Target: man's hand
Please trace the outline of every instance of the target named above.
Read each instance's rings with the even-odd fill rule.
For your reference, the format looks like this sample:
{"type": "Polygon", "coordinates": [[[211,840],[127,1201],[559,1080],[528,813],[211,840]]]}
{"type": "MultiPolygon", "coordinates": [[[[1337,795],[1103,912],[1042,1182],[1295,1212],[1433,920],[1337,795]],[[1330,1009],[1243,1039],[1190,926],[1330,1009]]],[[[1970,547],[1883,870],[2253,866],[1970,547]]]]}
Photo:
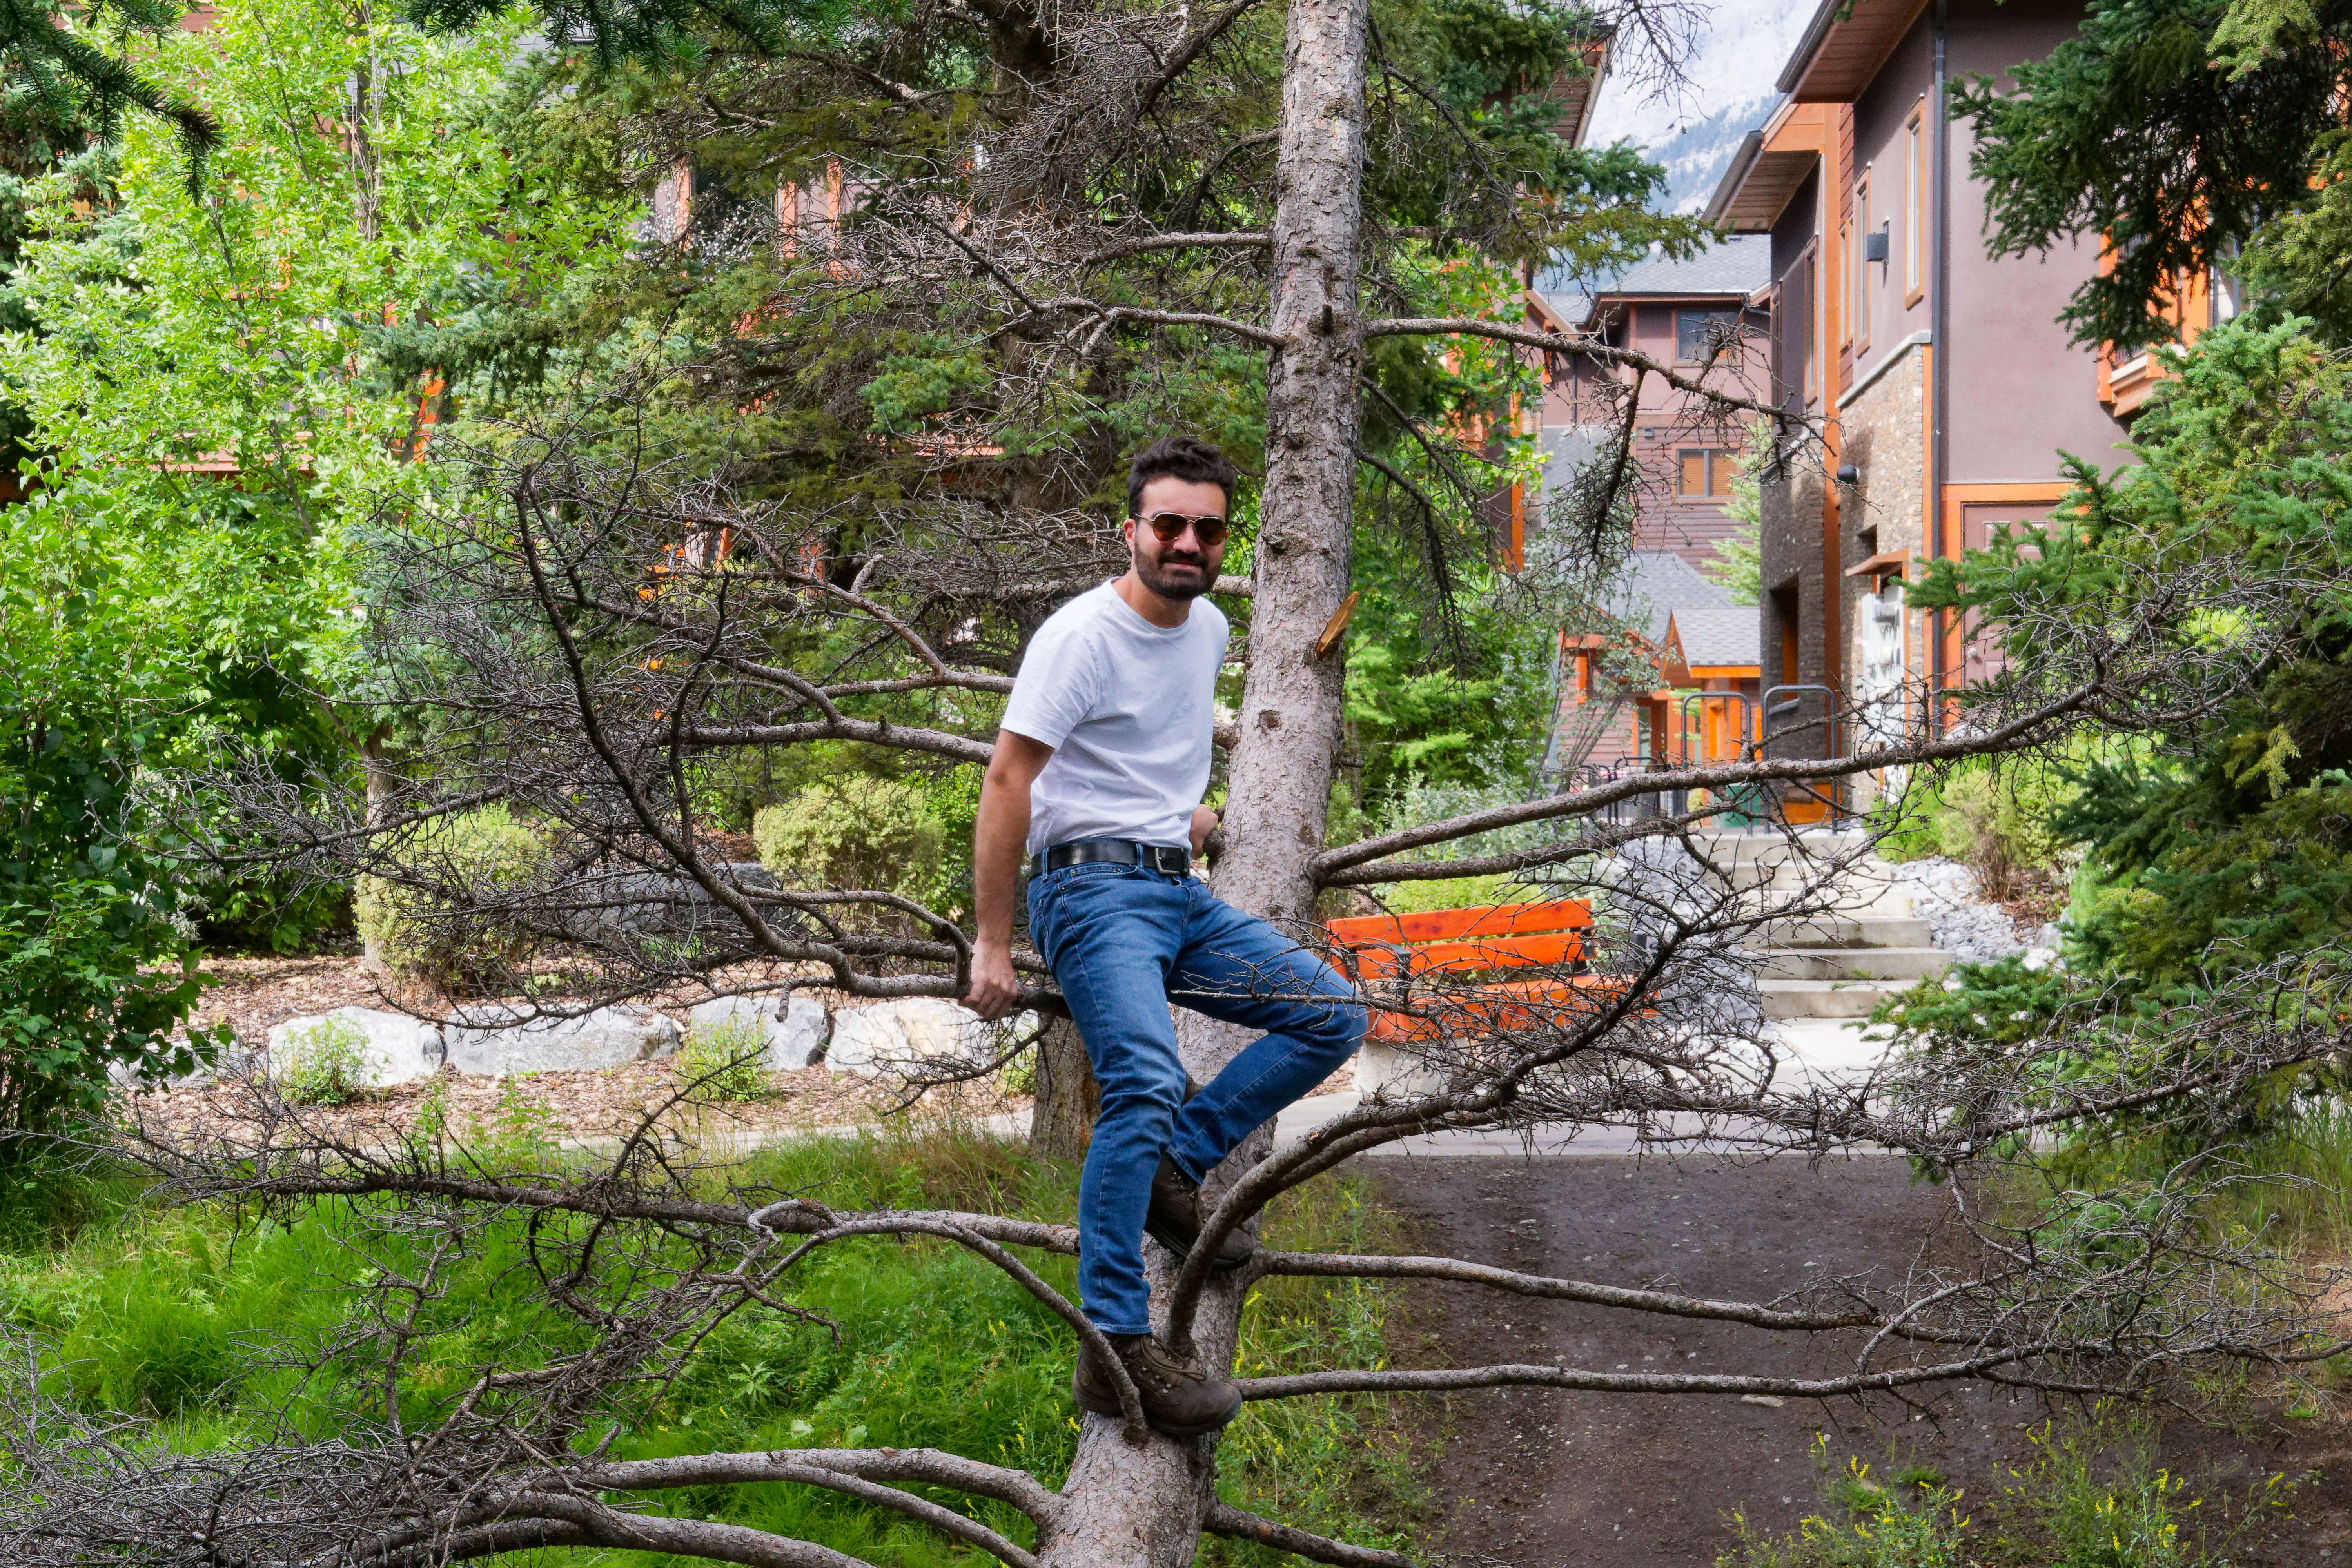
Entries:
{"type": "Polygon", "coordinates": [[[1196,858],[1201,855],[1207,838],[1217,827],[1220,820],[1219,814],[1208,805],[1202,805],[1195,807],[1192,813],[1189,834],[1192,853],[1196,858]]]}
{"type": "Polygon", "coordinates": [[[971,973],[971,984],[964,1004],[984,1020],[999,1019],[1012,1012],[1019,996],[1020,985],[1007,946],[982,941],[974,946],[971,973]]]}
{"type": "Polygon", "coordinates": [[[992,1020],[1010,1013],[1020,993],[1011,959],[1012,926],[1023,850],[1028,826],[1031,784],[1053,755],[1053,749],[1012,731],[1001,731],[984,777],[975,828],[974,871],[976,932],[966,1004],[982,1017],[992,1020]]]}

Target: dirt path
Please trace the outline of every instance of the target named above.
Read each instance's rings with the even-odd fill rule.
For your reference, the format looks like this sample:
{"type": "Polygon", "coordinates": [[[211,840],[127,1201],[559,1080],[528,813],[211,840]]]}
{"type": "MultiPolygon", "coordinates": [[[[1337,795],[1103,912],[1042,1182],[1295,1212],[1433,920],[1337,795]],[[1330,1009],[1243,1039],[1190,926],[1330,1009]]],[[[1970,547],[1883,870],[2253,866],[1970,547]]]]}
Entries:
{"type": "MultiPolygon", "coordinates": [[[[1837,1457],[1857,1453],[1884,1466],[1890,1442],[1980,1497],[2000,1464],[2022,1460],[2040,1405],[1986,1387],[1953,1387],[1908,1408],[1896,1402],[1761,1405],[1726,1395],[1632,1396],[1522,1390],[1455,1396],[1434,1420],[1440,1544],[1447,1554],[1538,1568],[1704,1568],[1731,1543],[1723,1521],[1736,1510],[1761,1529],[1786,1531],[1820,1506],[1808,1446],[1825,1428],[1837,1457]]],[[[1929,1227],[1937,1199],[1896,1159],[1864,1159],[1810,1171],[1793,1161],[1744,1167],[1706,1159],[1673,1165],[1606,1158],[1523,1160],[1486,1158],[1382,1161],[1374,1170],[1388,1200],[1415,1221],[1417,1247],[1492,1265],[1634,1286],[1671,1282],[1695,1293],[1762,1300],[1816,1276],[1906,1268],[1929,1227]]],[[[1569,1365],[1825,1374],[1841,1366],[1841,1347],[1734,1326],[1656,1318],[1436,1284],[1412,1288],[1405,1353],[1426,1363],[1556,1359],[1569,1365]]],[[[2263,1422],[2246,1435],[2175,1428],[2164,1454],[2196,1486],[2229,1493],[2270,1472],[2317,1473],[2298,1490],[2293,1517],[2242,1542],[2233,1562],[2304,1567],[2352,1563],[2352,1443],[2339,1422],[2263,1422]]]]}

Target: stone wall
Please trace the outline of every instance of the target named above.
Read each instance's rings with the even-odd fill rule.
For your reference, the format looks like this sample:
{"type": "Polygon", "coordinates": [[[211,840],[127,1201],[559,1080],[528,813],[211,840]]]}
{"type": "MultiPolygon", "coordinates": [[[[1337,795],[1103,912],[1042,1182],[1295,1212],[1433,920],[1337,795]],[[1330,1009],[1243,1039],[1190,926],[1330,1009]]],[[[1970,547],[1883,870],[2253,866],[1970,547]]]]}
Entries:
{"type": "MultiPolygon", "coordinates": [[[[1839,527],[1841,623],[1844,687],[1858,700],[1864,693],[1868,600],[1881,586],[1874,576],[1843,576],[1845,571],[1878,554],[1908,552],[1905,578],[1916,581],[1927,555],[1926,511],[1928,479],[1926,423],[1927,354],[1919,343],[1905,346],[1859,394],[1850,393],[1841,406],[1842,460],[1858,469],[1858,481],[1845,492],[1839,527]]],[[[1903,678],[1907,688],[1924,675],[1924,640],[1918,630],[1922,616],[1906,608],[1900,631],[1903,678]]],[[[1885,713],[1878,737],[1853,731],[1843,738],[1847,746],[1863,746],[1874,739],[1894,739],[1918,716],[1916,699],[1906,699],[1901,711],[1885,713]]],[[[1865,809],[1878,781],[1858,779],[1852,804],[1865,809]]]]}

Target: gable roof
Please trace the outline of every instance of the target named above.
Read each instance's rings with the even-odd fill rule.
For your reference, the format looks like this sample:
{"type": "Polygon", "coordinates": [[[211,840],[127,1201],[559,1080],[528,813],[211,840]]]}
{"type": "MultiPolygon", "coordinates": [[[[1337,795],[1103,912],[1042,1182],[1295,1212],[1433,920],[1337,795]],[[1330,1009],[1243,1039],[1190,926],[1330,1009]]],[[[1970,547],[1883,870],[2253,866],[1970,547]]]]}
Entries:
{"type": "Polygon", "coordinates": [[[1747,296],[1769,280],[1770,244],[1769,236],[1732,236],[1683,260],[1654,254],[1633,266],[1597,297],[1717,294],[1747,296]]]}
{"type": "Polygon", "coordinates": [[[1678,642],[1685,664],[1694,667],[1760,666],[1760,617],[1757,608],[1734,604],[1727,591],[1673,552],[1633,552],[1607,605],[1611,614],[1641,632],[1650,646],[1662,651],[1678,642]]]}
{"type": "Polygon", "coordinates": [[[1770,243],[1769,236],[1735,235],[1686,259],[1654,255],[1637,262],[1613,280],[1595,286],[1580,286],[1564,271],[1538,278],[1536,289],[1545,306],[1562,321],[1580,327],[1590,326],[1600,312],[1612,303],[1630,300],[1718,296],[1727,301],[1742,300],[1770,281],[1770,243]]]}

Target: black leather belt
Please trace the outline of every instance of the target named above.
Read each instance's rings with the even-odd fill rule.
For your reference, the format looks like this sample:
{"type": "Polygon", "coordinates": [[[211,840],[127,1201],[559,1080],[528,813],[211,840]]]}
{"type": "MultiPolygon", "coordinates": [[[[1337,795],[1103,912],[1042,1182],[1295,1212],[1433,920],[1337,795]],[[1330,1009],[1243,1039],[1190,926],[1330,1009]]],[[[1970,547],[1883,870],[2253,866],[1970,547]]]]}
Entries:
{"type": "Polygon", "coordinates": [[[1171,875],[1182,876],[1190,872],[1190,853],[1182,848],[1119,840],[1096,840],[1055,845],[1031,858],[1031,876],[1076,864],[1097,861],[1142,866],[1171,875]]]}

